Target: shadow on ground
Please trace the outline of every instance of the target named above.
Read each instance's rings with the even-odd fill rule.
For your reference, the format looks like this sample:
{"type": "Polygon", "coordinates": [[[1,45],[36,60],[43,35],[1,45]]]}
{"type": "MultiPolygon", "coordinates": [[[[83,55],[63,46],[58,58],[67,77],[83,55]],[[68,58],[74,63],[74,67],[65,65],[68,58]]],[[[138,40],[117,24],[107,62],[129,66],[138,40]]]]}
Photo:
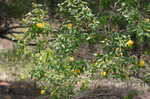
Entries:
{"type": "MultiPolygon", "coordinates": [[[[93,89],[88,90],[90,91],[83,92],[79,92],[79,94],[72,99],[150,99],[150,89],[148,92],[148,90],[144,92],[145,91],[140,91],[140,88],[138,88],[138,89],[133,86],[128,85],[126,86],[122,84],[116,86],[114,85],[102,85],[98,86],[95,84],[97,83],[93,83],[93,86],[91,86],[93,89]],[[97,86],[96,89],[94,86],[97,86]]],[[[41,89],[37,87],[35,83],[22,81],[20,82],[12,82],[0,81],[0,99],[50,99],[49,96],[41,95],[40,93],[41,89]]],[[[49,94],[47,91],[46,94],[49,94]]]]}
{"type": "Polygon", "coordinates": [[[0,99],[49,99],[45,96],[43,96],[40,94],[40,90],[42,90],[36,86],[36,84],[29,82],[12,82],[0,81],[0,99]]]}

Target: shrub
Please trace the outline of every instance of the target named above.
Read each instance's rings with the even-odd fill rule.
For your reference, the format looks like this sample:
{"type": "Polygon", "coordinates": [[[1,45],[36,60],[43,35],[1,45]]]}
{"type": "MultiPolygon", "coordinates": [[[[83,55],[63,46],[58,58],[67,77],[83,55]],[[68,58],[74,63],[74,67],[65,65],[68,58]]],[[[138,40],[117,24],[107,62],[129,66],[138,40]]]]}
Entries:
{"type": "MultiPolygon", "coordinates": [[[[119,21],[124,18],[127,22],[124,28],[128,30],[120,30],[118,24],[111,23],[113,27],[109,27],[109,21],[110,17],[104,14],[100,16],[93,14],[91,9],[88,6],[88,2],[80,0],[65,0],[63,3],[59,4],[59,10],[61,15],[64,19],[59,29],[53,30],[50,24],[46,21],[47,17],[47,13],[43,8],[42,10],[42,5],[33,4],[33,10],[26,15],[25,19],[23,19],[23,25],[26,25],[27,30],[23,37],[18,44],[18,51],[20,47],[21,48],[19,52],[23,53],[23,55],[29,55],[32,57],[34,66],[30,73],[30,77],[41,82],[45,82],[45,88],[51,91],[51,97],[58,99],[62,98],[67,99],[71,98],[74,93],[73,90],[75,86],[80,80],[80,74],[87,74],[93,79],[97,73],[103,78],[113,78],[125,80],[130,78],[132,76],[138,74],[140,70],[144,68],[145,64],[145,60],[139,61],[138,57],[132,54],[132,50],[142,44],[145,40],[145,36],[149,38],[149,34],[144,30],[148,31],[147,30],[148,23],[146,18],[144,22],[142,15],[135,9],[131,7],[132,3],[125,1],[120,1],[118,10],[117,14],[122,16],[113,16],[112,22],[117,19],[119,21]],[[98,43],[104,45],[104,53],[96,53],[93,60],[83,59],[85,58],[80,59],[73,56],[79,48],[82,43],[87,43],[92,45],[98,43]],[[138,37],[133,39],[133,32],[138,37]],[[28,45],[32,45],[36,45],[32,47],[28,47],[28,45]],[[128,8],[132,8],[131,11],[130,12],[128,8]],[[138,41],[134,40],[137,39],[138,41]],[[142,18],[142,20],[139,19],[142,18]]],[[[118,2],[103,2],[105,7],[118,2]]]]}

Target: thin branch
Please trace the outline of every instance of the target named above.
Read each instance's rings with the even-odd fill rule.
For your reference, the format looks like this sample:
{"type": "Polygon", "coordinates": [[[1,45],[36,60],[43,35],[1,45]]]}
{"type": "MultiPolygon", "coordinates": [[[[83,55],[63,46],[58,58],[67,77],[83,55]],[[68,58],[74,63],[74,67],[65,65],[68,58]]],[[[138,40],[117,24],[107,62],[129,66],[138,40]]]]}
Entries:
{"type": "Polygon", "coordinates": [[[15,31],[11,31],[11,34],[23,34],[24,32],[15,31]]]}

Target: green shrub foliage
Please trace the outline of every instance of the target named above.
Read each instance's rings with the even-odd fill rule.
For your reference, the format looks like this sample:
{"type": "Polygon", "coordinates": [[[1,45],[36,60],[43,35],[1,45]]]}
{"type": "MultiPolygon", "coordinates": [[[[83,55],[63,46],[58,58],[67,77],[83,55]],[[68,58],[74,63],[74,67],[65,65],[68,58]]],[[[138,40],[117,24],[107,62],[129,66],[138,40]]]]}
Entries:
{"type": "MultiPolygon", "coordinates": [[[[62,3],[58,4],[58,13],[63,19],[61,23],[59,28],[53,29],[51,25],[48,21],[47,10],[43,9],[43,5],[35,4],[33,2],[33,10],[27,14],[23,20],[23,25],[26,26],[27,30],[22,38],[20,38],[20,42],[18,44],[18,54],[32,56],[34,66],[30,73],[30,77],[41,82],[46,82],[45,89],[50,89],[53,99],[70,99],[74,93],[73,89],[78,82],[80,82],[80,75],[84,74],[88,74],[88,79],[85,79],[82,89],[87,88],[87,84],[89,83],[89,79],[94,79],[97,74],[99,78],[112,78],[124,80],[130,79],[130,77],[135,76],[137,77],[141,70],[145,68],[147,63],[142,57],[147,50],[143,49],[145,45],[149,46],[148,44],[150,36],[150,26],[149,11],[150,5],[139,0],[85,0],[64,0],[62,3]],[[103,53],[97,52],[92,53],[94,58],[87,59],[82,57],[80,58],[76,56],[82,44],[87,44],[90,46],[97,44],[101,44],[103,47],[103,53]],[[33,45],[35,46],[28,46],[33,45]]],[[[143,76],[147,73],[143,73],[143,76]]]]}

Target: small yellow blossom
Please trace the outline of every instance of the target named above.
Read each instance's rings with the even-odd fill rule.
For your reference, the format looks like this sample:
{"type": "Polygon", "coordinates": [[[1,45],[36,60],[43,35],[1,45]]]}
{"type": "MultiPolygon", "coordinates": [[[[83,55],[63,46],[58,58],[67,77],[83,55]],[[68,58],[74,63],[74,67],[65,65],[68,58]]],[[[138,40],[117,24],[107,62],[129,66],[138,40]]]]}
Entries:
{"type": "Polygon", "coordinates": [[[38,23],[37,22],[36,27],[41,28],[42,28],[44,27],[44,23],[38,23]]]}
{"type": "Polygon", "coordinates": [[[144,22],[148,22],[146,23],[150,22],[150,19],[146,18],[145,17],[144,22]]]}
{"type": "Polygon", "coordinates": [[[106,76],[107,73],[105,72],[100,72],[101,77],[102,76],[106,76]]]}
{"type": "Polygon", "coordinates": [[[130,40],[127,42],[127,44],[130,48],[134,43],[134,41],[130,40]]]}
{"type": "Polygon", "coordinates": [[[72,62],[75,60],[74,57],[69,57],[69,61],[72,62]]]}
{"type": "Polygon", "coordinates": [[[70,29],[72,29],[73,25],[74,24],[69,23],[68,25],[67,23],[67,28],[70,29]]]}
{"type": "Polygon", "coordinates": [[[145,65],[145,61],[144,60],[140,60],[139,62],[139,66],[142,67],[145,65]]]}
{"type": "Polygon", "coordinates": [[[80,73],[80,69],[77,69],[72,72],[79,73],[80,73]]]}
{"type": "Polygon", "coordinates": [[[45,90],[41,90],[40,93],[40,94],[44,95],[42,94],[45,94],[45,90]]]}

